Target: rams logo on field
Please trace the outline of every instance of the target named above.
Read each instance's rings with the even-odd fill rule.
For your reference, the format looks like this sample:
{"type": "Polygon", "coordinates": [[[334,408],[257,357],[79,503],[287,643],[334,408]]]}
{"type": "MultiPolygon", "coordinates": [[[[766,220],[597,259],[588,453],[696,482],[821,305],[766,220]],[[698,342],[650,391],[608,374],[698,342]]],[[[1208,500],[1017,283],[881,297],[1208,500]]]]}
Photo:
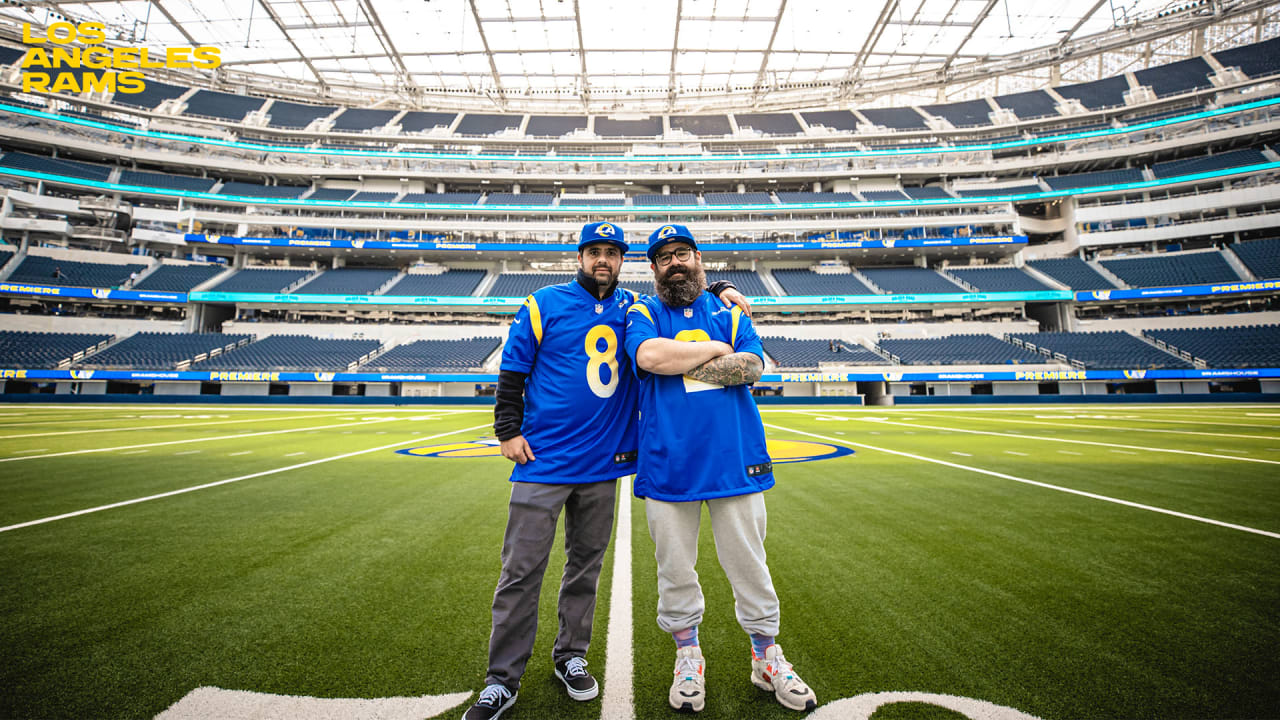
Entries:
{"type": "Polygon", "coordinates": [[[658,238],[661,239],[667,238],[678,234],[676,228],[670,225],[666,225],[661,228],[658,233],[658,238]]]}
{"type": "Polygon", "coordinates": [[[608,223],[604,223],[597,227],[596,235],[610,237],[616,234],[616,228],[608,223]]]}
{"type": "Polygon", "coordinates": [[[1147,372],[1144,370],[1127,370],[1123,372],[1125,379],[1145,379],[1147,372]]]}
{"type": "MultiPolygon", "coordinates": [[[[854,454],[853,450],[846,447],[823,443],[767,439],[767,451],[774,464],[791,463],[830,459],[854,454]]],[[[472,441],[428,446],[394,451],[398,454],[421,457],[438,458],[458,458],[501,457],[500,442],[495,438],[480,438],[472,441]]]]}
{"type": "Polygon", "coordinates": [[[110,294],[110,289],[95,288],[91,290],[92,297],[99,299],[108,299],[110,294]]]}

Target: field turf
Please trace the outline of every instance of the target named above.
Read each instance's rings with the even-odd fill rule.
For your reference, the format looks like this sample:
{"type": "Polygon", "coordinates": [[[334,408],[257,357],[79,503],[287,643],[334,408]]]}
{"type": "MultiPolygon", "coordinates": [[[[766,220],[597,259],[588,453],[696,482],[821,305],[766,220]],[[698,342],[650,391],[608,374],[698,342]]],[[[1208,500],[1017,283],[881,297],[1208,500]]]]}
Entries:
{"type": "MultiPolygon", "coordinates": [[[[781,646],[824,705],[817,717],[964,718],[909,694],[873,712],[848,699],[876,693],[926,693],[977,699],[1039,718],[1274,718],[1280,709],[1280,406],[1208,405],[883,408],[764,408],[778,485],[768,493],[770,567],[782,602],[781,646]],[[780,460],[831,451],[797,442],[844,446],[854,453],[802,463],[780,460]]],[[[0,405],[0,718],[151,718],[202,686],[289,696],[372,699],[474,692],[483,681],[491,602],[506,514],[509,463],[484,446],[453,446],[456,457],[429,457],[396,451],[489,439],[490,408],[54,406],[0,405]]],[[[623,494],[631,520],[631,564],[606,559],[589,662],[607,698],[634,694],[617,718],[681,718],[665,703],[675,646],[656,626],[655,566],[641,502],[623,494]],[[608,634],[614,573],[630,572],[632,648],[608,634]],[[609,651],[630,659],[609,684],[604,681],[609,651]]],[[[699,563],[708,609],[700,634],[708,665],[707,719],[798,717],[749,683],[749,644],[734,620],[733,600],[705,524],[699,563]]],[[[538,641],[515,706],[503,718],[599,718],[603,701],[571,702],[553,675],[549,656],[556,623],[555,596],[564,555],[556,550],[544,584],[538,641]]],[[[470,699],[437,715],[459,718],[470,699]]]]}

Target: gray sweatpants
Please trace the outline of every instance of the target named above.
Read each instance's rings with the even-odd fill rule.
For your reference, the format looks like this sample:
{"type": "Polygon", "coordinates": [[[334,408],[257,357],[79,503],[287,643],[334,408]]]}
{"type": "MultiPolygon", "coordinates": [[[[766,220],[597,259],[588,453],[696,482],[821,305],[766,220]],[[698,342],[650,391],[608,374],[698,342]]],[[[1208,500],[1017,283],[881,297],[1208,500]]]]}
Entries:
{"type": "Polygon", "coordinates": [[[565,512],[565,550],[567,558],[559,594],[559,629],[553,651],[554,661],[586,655],[590,643],[599,574],[612,530],[617,480],[583,484],[550,484],[513,482],[502,554],[502,569],[492,605],[492,628],[486,684],[499,683],[517,690],[536,638],[539,596],[562,507],[565,512]]]}
{"type": "Polygon", "coordinates": [[[665,632],[677,632],[701,623],[705,608],[704,598],[695,569],[702,504],[708,505],[718,559],[732,587],[737,620],[745,632],[776,636],[779,630],[780,607],[767,564],[764,546],[767,518],[763,493],[757,493],[705,501],[671,503],[646,498],[646,515],[651,537],[654,541],[658,572],[658,624],[665,632]]]}

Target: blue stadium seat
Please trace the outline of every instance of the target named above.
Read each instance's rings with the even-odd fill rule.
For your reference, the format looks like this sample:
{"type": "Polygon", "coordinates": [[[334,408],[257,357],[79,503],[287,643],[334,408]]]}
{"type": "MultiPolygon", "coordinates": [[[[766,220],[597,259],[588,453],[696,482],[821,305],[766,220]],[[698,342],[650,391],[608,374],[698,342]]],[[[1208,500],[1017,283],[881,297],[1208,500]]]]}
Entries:
{"type": "Polygon", "coordinates": [[[132,289],[142,291],[177,292],[188,292],[224,271],[227,267],[219,265],[187,265],[165,264],[134,285],[132,289]]]}
{"type": "Polygon", "coordinates": [[[928,105],[922,106],[923,110],[934,116],[947,119],[953,126],[958,128],[990,125],[990,117],[991,109],[985,99],[974,100],[944,104],[928,105]]]}
{"type": "Polygon", "coordinates": [[[1089,369],[1140,369],[1163,368],[1189,368],[1191,364],[1122,331],[1092,333],[1050,332],[1015,334],[1011,336],[1039,348],[1043,348],[1056,355],[1060,355],[1089,369]]]}
{"type": "Polygon", "coordinates": [[[722,280],[731,281],[743,295],[754,297],[771,296],[763,281],[756,272],[748,270],[736,270],[720,271],[706,270],[708,285],[722,280]]]}
{"type": "Polygon", "coordinates": [[[398,270],[381,268],[339,268],[326,271],[295,290],[297,294],[338,295],[371,295],[398,274],[398,270]]]}
{"type": "Polygon", "coordinates": [[[700,137],[714,137],[732,135],[732,127],[726,115],[691,116],[674,115],[669,117],[670,127],[674,130],[681,130],[700,137]]]}
{"type": "Polygon", "coordinates": [[[360,191],[353,195],[349,200],[351,202],[362,202],[385,203],[393,201],[400,193],[397,192],[360,191]]]}
{"type": "Polygon", "coordinates": [[[875,125],[898,130],[927,130],[928,128],[924,118],[912,108],[872,108],[858,110],[864,117],[875,125]]]}
{"type": "Polygon", "coordinates": [[[798,296],[849,295],[872,295],[877,293],[860,280],[856,275],[849,273],[815,273],[807,269],[799,268],[773,269],[772,274],[787,295],[798,296]]]}
{"type": "Polygon", "coordinates": [[[906,194],[899,190],[864,190],[859,192],[867,201],[876,202],[881,202],[900,201],[905,202],[910,199],[906,194]]]}
{"type": "Polygon", "coordinates": [[[457,113],[420,111],[409,111],[399,121],[402,132],[407,133],[428,131],[438,127],[450,128],[457,117],[457,113]]]}
{"type": "Polygon", "coordinates": [[[804,339],[768,337],[761,337],[762,345],[765,352],[781,368],[804,369],[815,369],[824,363],[836,363],[852,365],[887,365],[891,362],[858,344],[834,339],[804,339]]]}
{"type": "Polygon", "coordinates": [[[366,362],[359,367],[360,372],[438,372],[443,373],[476,371],[482,369],[485,361],[501,345],[501,339],[496,337],[478,337],[465,339],[441,339],[421,340],[398,346],[366,362]]]}
{"type": "Polygon", "coordinates": [[[485,201],[485,206],[500,205],[527,206],[549,206],[553,204],[555,196],[549,193],[491,193],[485,201]]]}
{"type": "Polygon", "coordinates": [[[318,106],[294,103],[277,100],[272,103],[267,112],[269,119],[267,124],[271,127],[282,128],[305,128],[316,119],[328,117],[338,110],[338,106],[318,106]]]}
{"type": "Polygon", "coordinates": [[[129,280],[132,273],[141,273],[147,266],[143,264],[110,264],[60,260],[45,256],[27,255],[7,279],[13,282],[79,287],[110,288],[120,286],[129,280]]]}
{"type": "Polygon", "coordinates": [[[1048,361],[1045,357],[992,336],[983,334],[964,334],[935,338],[883,339],[879,341],[879,350],[888,354],[904,365],[965,364],[1038,364],[1048,361]]]}
{"type": "Polygon", "coordinates": [[[1100,264],[1132,287],[1157,287],[1232,282],[1238,282],[1242,279],[1219,252],[1197,252],[1184,254],[1101,260],[1100,264]]]}
{"type": "Polygon", "coordinates": [[[212,178],[202,178],[162,173],[146,172],[130,170],[122,170],[118,180],[120,184],[162,189],[197,192],[210,192],[217,181],[212,178]]]}
{"type": "Polygon", "coordinates": [[[338,371],[346,370],[376,350],[380,344],[377,340],[343,339],[322,339],[308,336],[288,335],[273,335],[191,365],[192,370],[293,371],[297,372],[338,371]]]}
{"type": "Polygon", "coordinates": [[[220,352],[249,339],[250,335],[215,333],[174,333],[142,332],[131,336],[74,364],[78,367],[97,368],[112,367],[145,370],[163,370],[174,369],[179,363],[188,362],[216,350],[220,352]]]}
{"type": "Polygon", "coordinates": [[[1225,152],[1212,155],[1158,163],[1152,165],[1152,170],[1156,177],[1161,179],[1263,163],[1269,162],[1260,149],[1245,149],[1225,152]]]}
{"type": "Polygon", "coordinates": [[[766,205],[773,204],[770,194],[765,192],[725,193],[710,192],[704,195],[705,205],[766,205]]]}
{"type": "Polygon", "coordinates": [[[1148,330],[1143,333],[1153,339],[1164,343],[1175,351],[1185,352],[1202,361],[1210,368],[1245,368],[1280,367],[1280,325],[1258,325],[1250,326],[1148,330]]]}
{"type": "Polygon", "coordinates": [[[1260,279],[1269,279],[1280,278],[1280,238],[1269,238],[1233,244],[1229,247],[1253,274],[1260,279]]]}
{"type": "Polygon", "coordinates": [[[938,187],[925,186],[923,187],[903,187],[903,193],[912,199],[918,200],[923,199],[954,199],[954,196],[949,193],[946,189],[938,187]]]}
{"type": "Polygon", "coordinates": [[[329,202],[340,202],[349,200],[355,191],[350,189],[336,188],[318,188],[305,198],[311,200],[329,202]]]}
{"type": "Polygon", "coordinates": [[[1251,78],[1259,78],[1269,76],[1280,72],[1280,37],[1256,43],[1213,53],[1215,58],[1225,67],[1237,67],[1251,78]]]}
{"type": "Polygon", "coordinates": [[[188,98],[182,114],[186,115],[218,118],[238,122],[242,121],[248,113],[260,109],[265,102],[265,98],[260,98],[201,89],[188,98]]]}
{"type": "Polygon", "coordinates": [[[525,132],[526,137],[537,137],[558,138],[580,130],[585,130],[588,126],[589,117],[583,116],[559,115],[531,115],[527,124],[525,132]]]}
{"type": "Polygon", "coordinates": [[[1020,292],[1053,290],[1034,277],[1016,267],[982,267],[980,268],[949,268],[947,272],[975,288],[978,292],[1020,292]]]}
{"type": "Polygon", "coordinates": [[[596,135],[602,137],[657,137],[663,135],[663,125],[661,116],[656,116],[641,120],[617,120],[600,116],[596,116],[593,129],[596,135]]]}
{"type": "Polygon", "coordinates": [[[484,270],[452,269],[440,274],[407,274],[383,294],[392,296],[441,297],[470,296],[487,274],[484,270]]]}
{"type": "Polygon", "coordinates": [[[997,96],[993,98],[997,105],[1005,109],[1011,110],[1021,120],[1026,120],[1059,115],[1056,107],[1057,103],[1053,98],[1042,90],[1035,90],[1026,92],[997,96]]]}
{"type": "Polygon", "coordinates": [[[860,269],[860,272],[879,288],[891,294],[963,293],[968,291],[931,269],[912,267],[910,268],[874,268],[860,269]]]}
{"type": "Polygon", "coordinates": [[[967,189],[959,190],[955,191],[958,196],[962,198],[1017,195],[1044,192],[1044,189],[1038,185],[1032,184],[997,188],[967,189]]]}
{"type": "Polygon", "coordinates": [[[370,109],[364,108],[348,108],[335,118],[332,130],[337,131],[348,131],[361,132],[383,127],[395,117],[399,111],[395,110],[370,109]]]}
{"type": "Polygon", "coordinates": [[[1090,82],[1056,87],[1055,91],[1064,98],[1079,100],[1087,109],[1094,110],[1125,105],[1124,95],[1129,89],[1128,80],[1123,76],[1116,76],[1090,82]]]}
{"type": "Polygon", "coordinates": [[[8,167],[35,172],[79,178],[103,182],[108,180],[112,170],[110,167],[70,160],[17,152],[6,152],[0,159],[0,166],[8,167]]]}
{"type": "Polygon", "coordinates": [[[854,132],[857,128],[857,118],[848,110],[835,110],[833,111],[818,111],[800,112],[801,116],[810,127],[819,126],[842,132],[854,132]]]}
{"type": "Polygon", "coordinates": [[[0,331],[0,368],[11,369],[50,369],[72,360],[77,354],[84,353],[111,339],[109,334],[56,333],[18,331],[0,331]]]}
{"type": "Polygon", "coordinates": [[[1064,190],[1140,182],[1143,180],[1141,169],[1128,169],[1114,170],[1055,176],[1048,176],[1041,178],[1054,190],[1064,190]]]}
{"type": "Polygon", "coordinates": [[[698,198],[696,194],[688,193],[673,193],[668,195],[656,194],[642,194],[632,197],[632,206],[689,206],[698,205],[698,198]]]}
{"type": "Polygon", "coordinates": [[[312,270],[284,268],[243,268],[208,290],[212,292],[233,293],[281,293],[287,287],[312,274],[312,270]]]}
{"type": "Polygon", "coordinates": [[[477,113],[466,113],[458,123],[455,129],[455,134],[467,136],[484,136],[493,135],[509,129],[519,128],[524,117],[517,115],[504,115],[477,113]]]}
{"type": "Polygon", "coordinates": [[[143,90],[136,93],[116,93],[113,97],[114,103],[153,110],[166,100],[177,98],[186,93],[189,88],[159,82],[153,79],[148,79],[143,90]]]}
{"type": "Polygon", "coordinates": [[[802,133],[802,128],[792,113],[735,113],[734,117],[739,129],[750,128],[767,135],[794,135],[802,133]]]}
{"type": "Polygon", "coordinates": [[[1137,71],[1133,74],[1140,85],[1150,86],[1159,98],[1188,92],[1196,89],[1213,87],[1209,77],[1214,71],[1202,57],[1194,57],[1188,59],[1137,71]]]}
{"type": "Polygon", "coordinates": [[[574,280],[574,275],[570,274],[544,273],[531,272],[527,273],[501,273],[486,295],[490,297],[514,297],[525,298],[536,290],[546,286],[568,282],[574,280]]]}
{"type": "Polygon", "coordinates": [[[1083,291],[1103,289],[1112,289],[1116,287],[1112,282],[1083,260],[1077,257],[1066,257],[1028,261],[1028,265],[1062,283],[1075,291],[1083,291]]]}
{"type": "Polygon", "coordinates": [[[221,195],[281,199],[293,199],[300,198],[303,193],[310,188],[306,186],[274,185],[270,186],[238,181],[227,181],[216,192],[221,195]]]}

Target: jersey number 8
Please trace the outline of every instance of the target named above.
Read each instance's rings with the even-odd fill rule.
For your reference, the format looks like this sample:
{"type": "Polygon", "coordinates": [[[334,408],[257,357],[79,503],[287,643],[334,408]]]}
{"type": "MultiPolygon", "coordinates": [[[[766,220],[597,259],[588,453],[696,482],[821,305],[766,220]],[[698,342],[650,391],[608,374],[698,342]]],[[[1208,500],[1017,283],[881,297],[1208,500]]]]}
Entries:
{"type": "Polygon", "coordinates": [[[616,391],[619,381],[617,355],[618,341],[615,331],[607,325],[599,325],[592,328],[588,333],[585,340],[585,349],[588,359],[586,369],[587,383],[593,393],[600,398],[611,398],[616,391]],[[609,370],[609,382],[601,382],[601,366],[607,366],[609,370]],[[602,339],[605,346],[602,351],[598,347],[602,339]]]}

